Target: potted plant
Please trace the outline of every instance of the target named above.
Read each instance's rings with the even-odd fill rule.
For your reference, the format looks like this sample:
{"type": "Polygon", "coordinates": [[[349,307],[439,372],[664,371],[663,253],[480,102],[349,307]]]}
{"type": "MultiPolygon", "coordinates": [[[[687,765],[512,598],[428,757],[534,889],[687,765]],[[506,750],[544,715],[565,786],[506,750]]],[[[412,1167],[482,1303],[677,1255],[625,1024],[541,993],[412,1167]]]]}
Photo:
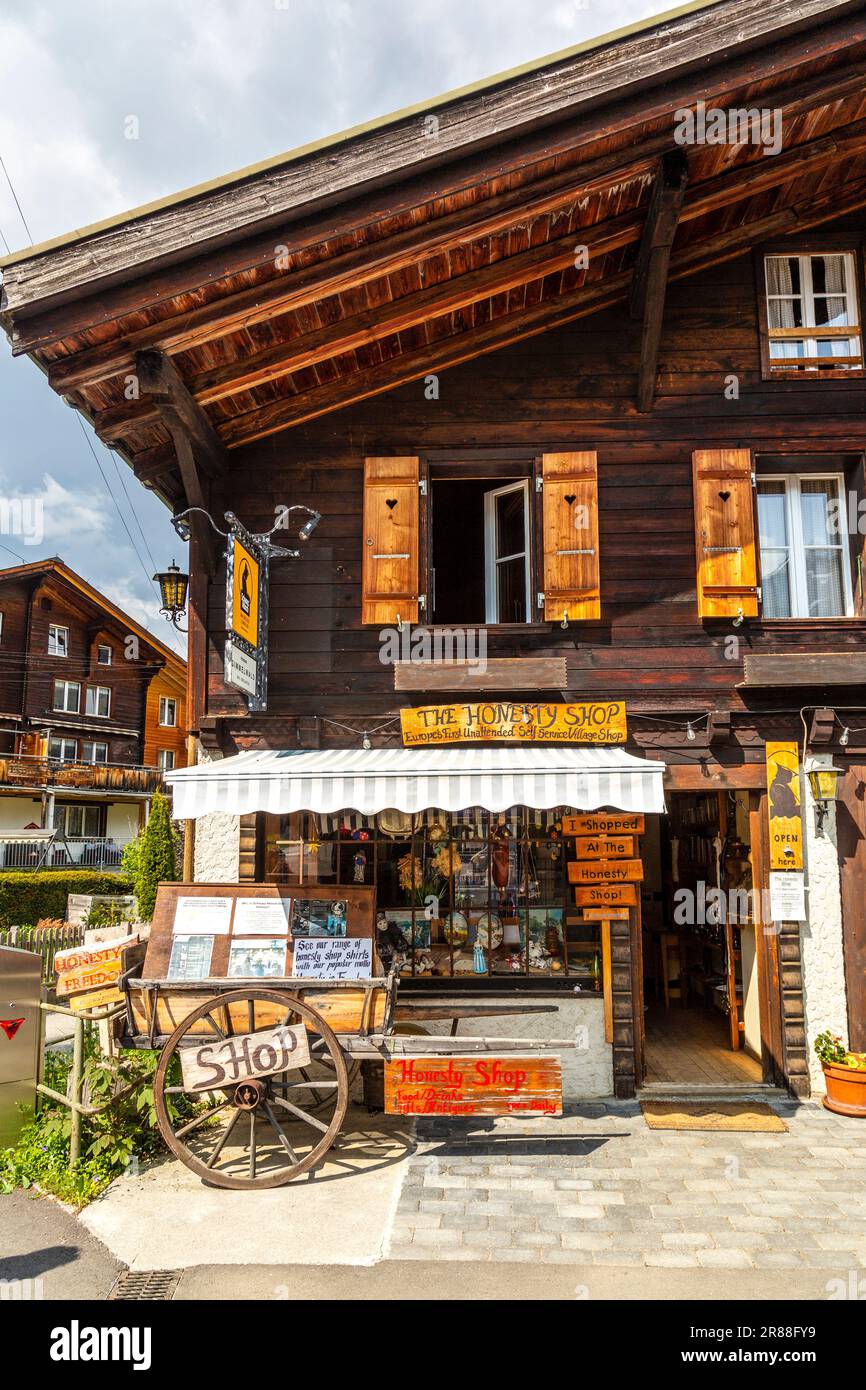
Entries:
{"type": "Polygon", "coordinates": [[[815,1038],[814,1047],[816,1054],[821,1062],[826,1084],[826,1094],[823,1100],[824,1106],[833,1112],[852,1117],[866,1117],[866,1053],[855,1053],[848,1051],[840,1036],[825,1030],[815,1038]]]}

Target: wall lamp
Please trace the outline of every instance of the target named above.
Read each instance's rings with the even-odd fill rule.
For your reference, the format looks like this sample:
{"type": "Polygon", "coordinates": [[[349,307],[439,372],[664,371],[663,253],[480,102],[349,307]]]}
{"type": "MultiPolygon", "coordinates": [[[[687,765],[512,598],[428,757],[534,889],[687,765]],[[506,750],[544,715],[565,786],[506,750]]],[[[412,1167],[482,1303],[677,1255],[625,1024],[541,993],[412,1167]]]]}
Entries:
{"type": "Polygon", "coordinates": [[[815,805],[816,819],[816,832],[819,836],[823,834],[823,826],[831,803],[836,801],[838,793],[838,778],[841,770],[822,758],[814,756],[805,760],[804,769],[808,778],[812,797],[815,805]]]}

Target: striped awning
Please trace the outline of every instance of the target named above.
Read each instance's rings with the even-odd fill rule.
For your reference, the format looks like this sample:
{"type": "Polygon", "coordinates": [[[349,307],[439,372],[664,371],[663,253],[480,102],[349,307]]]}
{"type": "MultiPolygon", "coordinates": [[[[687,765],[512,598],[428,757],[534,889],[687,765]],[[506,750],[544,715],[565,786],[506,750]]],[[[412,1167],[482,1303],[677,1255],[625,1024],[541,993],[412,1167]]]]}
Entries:
{"type": "Polygon", "coordinates": [[[616,747],[553,747],[397,749],[248,752],[219,761],[167,773],[166,779],[173,789],[175,818],[191,820],[214,811],[240,815],[258,811],[282,814],[305,810],[324,815],[350,809],[369,815],[391,808],[412,814],[431,808],[453,812],[476,806],[497,813],[519,804],[540,810],[563,806],[586,810],[603,808],[645,813],[664,812],[663,777],[665,764],[636,757],[616,747]]]}

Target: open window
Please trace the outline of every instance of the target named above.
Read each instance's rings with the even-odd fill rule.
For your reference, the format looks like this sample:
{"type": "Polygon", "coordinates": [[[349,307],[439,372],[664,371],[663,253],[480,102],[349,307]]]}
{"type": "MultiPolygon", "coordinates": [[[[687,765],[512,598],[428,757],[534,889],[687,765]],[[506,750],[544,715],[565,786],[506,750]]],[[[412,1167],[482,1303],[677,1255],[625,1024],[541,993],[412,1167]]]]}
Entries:
{"type": "Polygon", "coordinates": [[[833,248],[765,253],[761,259],[761,314],[763,377],[838,377],[863,373],[864,365],[858,286],[858,265],[855,251],[833,248]]]}
{"type": "Polygon", "coordinates": [[[471,476],[472,468],[460,473],[431,469],[429,518],[431,621],[444,624],[518,624],[532,621],[532,563],[530,485],[527,466],[522,477],[503,477],[504,469],[494,477],[471,476]]]}

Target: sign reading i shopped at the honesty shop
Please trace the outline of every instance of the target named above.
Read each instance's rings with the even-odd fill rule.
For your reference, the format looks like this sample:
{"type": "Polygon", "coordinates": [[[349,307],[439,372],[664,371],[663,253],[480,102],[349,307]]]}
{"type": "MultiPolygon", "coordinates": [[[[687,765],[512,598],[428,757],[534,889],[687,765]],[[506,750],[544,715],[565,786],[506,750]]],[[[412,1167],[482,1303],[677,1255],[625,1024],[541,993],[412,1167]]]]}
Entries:
{"type": "Polygon", "coordinates": [[[400,713],[404,746],[433,745],[460,742],[485,742],[601,744],[624,743],[627,737],[625,702],[558,704],[498,701],[485,704],[454,704],[402,709],[400,713]]]}

